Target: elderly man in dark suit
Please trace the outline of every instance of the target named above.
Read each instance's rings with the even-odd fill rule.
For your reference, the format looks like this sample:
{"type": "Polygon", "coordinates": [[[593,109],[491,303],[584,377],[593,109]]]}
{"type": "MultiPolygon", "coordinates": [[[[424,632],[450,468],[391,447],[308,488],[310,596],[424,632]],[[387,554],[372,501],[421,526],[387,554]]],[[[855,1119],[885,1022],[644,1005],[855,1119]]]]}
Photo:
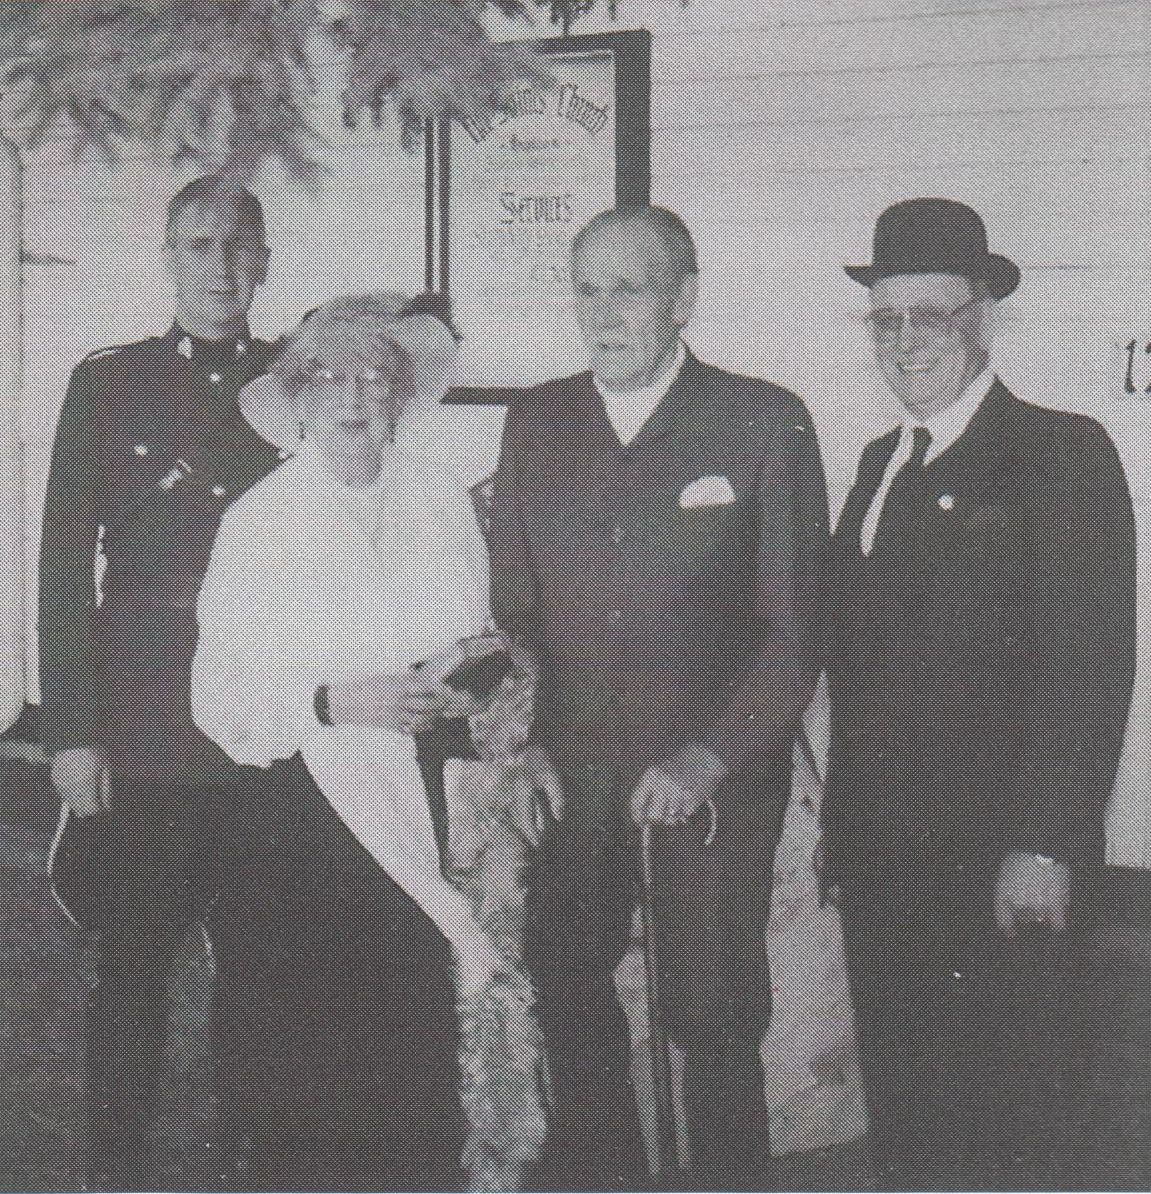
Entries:
{"type": "Polygon", "coordinates": [[[772,1006],[763,935],[770,894],[773,851],[790,782],[793,741],[816,678],[818,576],[826,546],[826,496],[819,451],[809,414],[799,398],[773,385],[702,364],[680,341],[696,298],[697,266],[691,235],[678,217],[661,208],[624,208],[598,216],[576,236],[572,257],[576,315],[589,352],[591,371],[524,391],[510,406],[494,489],[491,538],[493,609],[501,626],[533,651],[540,664],[534,741],[528,750],[559,813],[548,825],[529,886],[529,948],[557,1089],[549,1179],[566,1186],[606,1187],[636,1180],[644,1156],[628,1067],[628,1026],[613,985],[613,972],[626,949],[637,896],[639,826],[654,825],[657,944],[668,1030],[686,1052],[685,1099],[698,1180],[725,1184],[751,1181],[767,1150],[767,1121],[758,1045],[772,1006]]]}
{"type": "Polygon", "coordinates": [[[824,885],[840,902],[880,1180],[894,1188],[1059,1186],[1070,1142],[1066,1103],[1077,920],[1076,878],[1102,859],[1103,815],[1124,735],[1134,671],[1135,553],[1132,505],[1120,460],[1104,429],[1093,420],[1020,401],[993,374],[988,353],[996,302],[1016,289],[1020,271],[1007,258],[989,252],[984,224],[970,207],[943,199],[916,199],[890,207],[878,220],[872,265],[848,268],[849,276],[871,289],[870,322],[879,369],[907,412],[902,426],[867,446],[833,540],[829,577],[831,747],[821,860],[824,885]]]}

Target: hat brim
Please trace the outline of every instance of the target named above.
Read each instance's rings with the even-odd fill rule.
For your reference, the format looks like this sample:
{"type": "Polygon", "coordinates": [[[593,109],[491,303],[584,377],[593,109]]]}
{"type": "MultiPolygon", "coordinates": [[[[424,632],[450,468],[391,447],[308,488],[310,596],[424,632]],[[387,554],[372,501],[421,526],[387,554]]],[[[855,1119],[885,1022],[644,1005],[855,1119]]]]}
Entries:
{"type": "Polygon", "coordinates": [[[401,317],[381,329],[380,336],[395,346],[404,360],[406,367],[420,374],[430,371],[437,371],[450,364],[456,353],[457,341],[443,320],[431,314],[414,314],[401,317]]]}
{"type": "MultiPolygon", "coordinates": [[[[418,397],[429,397],[436,402],[442,399],[451,380],[451,366],[457,350],[457,341],[442,320],[432,315],[418,314],[400,317],[379,327],[372,333],[382,341],[394,346],[399,357],[400,379],[410,401],[418,397]]],[[[282,450],[294,451],[300,443],[299,425],[294,406],[273,366],[273,371],[257,378],[243,387],[239,395],[240,409],[249,425],[267,442],[282,450]]]]}
{"type": "Polygon", "coordinates": [[[884,278],[908,274],[947,273],[986,283],[993,298],[1000,300],[1006,298],[1018,288],[1021,275],[1018,266],[1007,257],[997,254],[989,254],[986,258],[961,269],[951,264],[929,263],[845,266],[845,272],[851,279],[864,286],[870,288],[884,278]]]}

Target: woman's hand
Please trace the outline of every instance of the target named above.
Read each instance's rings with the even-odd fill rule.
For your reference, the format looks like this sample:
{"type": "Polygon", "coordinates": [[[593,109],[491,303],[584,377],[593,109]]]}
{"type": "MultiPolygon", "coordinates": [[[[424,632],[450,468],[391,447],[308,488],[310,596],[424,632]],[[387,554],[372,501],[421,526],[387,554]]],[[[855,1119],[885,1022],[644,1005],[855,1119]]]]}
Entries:
{"type": "Polygon", "coordinates": [[[443,679],[462,665],[503,647],[503,638],[493,636],[478,636],[455,643],[413,668],[400,673],[380,675],[363,680],[329,686],[328,707],[331,724],[367,726],[407,733],[417,733],[429,729],[438,718],[472,717],[486,708],[489,700],[478,700],[465,691],[452,688],[443,679]]]}
{"type": "MultiPolygon", "coordinates": [[[[505,641],[501,635],[492,633],[465,637],[425,660],[418,666],[418,671],[431,680],[443,681],[455,671],[505,648],[505,641]]],[[[489,693],[479,698],[462,688],[445,685],[453,695],[443,715],[450,718],[472,717],[484,710],[492,699],[489,693]]]]}

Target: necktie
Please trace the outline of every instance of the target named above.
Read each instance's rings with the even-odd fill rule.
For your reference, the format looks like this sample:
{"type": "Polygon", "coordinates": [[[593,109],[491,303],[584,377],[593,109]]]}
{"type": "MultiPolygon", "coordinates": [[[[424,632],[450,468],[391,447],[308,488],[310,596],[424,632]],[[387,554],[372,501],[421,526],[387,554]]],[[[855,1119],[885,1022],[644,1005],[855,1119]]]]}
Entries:
{"type": "Polygon", "coordinates": [[[926,454],[933,437],[926,427],[914,427],[912,451],[907,460],[897,471],[888,490],[877,526],[873,544],[873,552],[891,540],[905,539],[911,531],[911,522],[915,507],[914,492],[925,462],[926,454]]]}

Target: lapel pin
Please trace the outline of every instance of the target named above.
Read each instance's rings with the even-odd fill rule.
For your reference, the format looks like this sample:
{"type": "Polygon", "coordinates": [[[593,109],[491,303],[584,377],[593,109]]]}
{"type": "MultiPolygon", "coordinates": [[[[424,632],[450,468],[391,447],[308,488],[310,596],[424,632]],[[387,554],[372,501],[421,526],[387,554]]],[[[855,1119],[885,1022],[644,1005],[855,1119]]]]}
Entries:
{"type": "Polygon", "coordinates": [[[193,348],[191,340],[188,336],[184,336],[178,343],[177,352],[186,359],[191,359],[193,348]]]}
{"type": "Polygon", "coordinates": [[[134,446],[134,453],[138,456],[142,457],[147,455],[149,450],[146,444],[141,443],[134,446]]]}
{"type": "Polygon", "coordinates": [[[939,497],[938,502],[939,507],[944,511],[952,511],[955,505],[955,499],[953,495],[946,493],[939,497]]]}

